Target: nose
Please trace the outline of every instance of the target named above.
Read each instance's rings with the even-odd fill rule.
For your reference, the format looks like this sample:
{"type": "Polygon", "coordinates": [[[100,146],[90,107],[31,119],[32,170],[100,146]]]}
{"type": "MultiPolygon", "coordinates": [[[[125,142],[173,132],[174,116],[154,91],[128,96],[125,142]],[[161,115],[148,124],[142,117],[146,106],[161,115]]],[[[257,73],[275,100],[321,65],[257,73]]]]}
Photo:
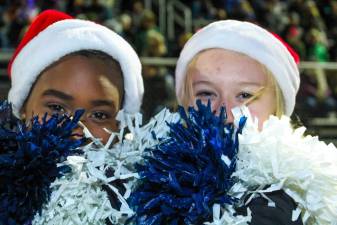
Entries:
{"type": "Polygon", "coordinates": [[[234,121],[234,117],[232,112],[232,108],[236,106],[230,101],[228,100],[224,100],[226,101],[221,101],[223,102],[221,106],[219,107],[217,107],[217,114],[221,113],[220,112],[221,107],[224,107],[226,111],[227,118],[226,123],[233,123],[234,121]]]}
{"type": "Polygon", "coordinates": [[[84,137],[84,132],[85,122],[83,121],[79,121],[76,127],[74,128],[72,133],[74,134],[74,138],[76,139],[80,139],[80,138],[84,137]]]}
{"type": "Polygon", "coordinates": [[[232,113],[232,110],[233,106],[229,105],[231,106],[226,105],[225,109],[226,108],[227,119],[226,122],[229,123],[233,123],[234,121],[234,117],[232,113]]]}
{"type": "Polygon", "coordinates": [[[91,119],[82,119],[79,123],[75,130],[80,136],[78,137],[85,137],[87,141],[86,143],[88,143],[94,138],[95,140],[98,139],[100,140],[102,144],[106,144],[109,139],[111,135],[111,132],[108,131],[111,129],[106,129],[103,127],[96,124],[92,121],[89,120],[91,119]]]}
{"type": "Polygon", "coordinates": [[[234,122],[234,118],[231,110],[233,108],[230,108],[230,109],[226,111],[227,115],[227,119],[226,122],[229,123],[233,123],[234,122]]]}

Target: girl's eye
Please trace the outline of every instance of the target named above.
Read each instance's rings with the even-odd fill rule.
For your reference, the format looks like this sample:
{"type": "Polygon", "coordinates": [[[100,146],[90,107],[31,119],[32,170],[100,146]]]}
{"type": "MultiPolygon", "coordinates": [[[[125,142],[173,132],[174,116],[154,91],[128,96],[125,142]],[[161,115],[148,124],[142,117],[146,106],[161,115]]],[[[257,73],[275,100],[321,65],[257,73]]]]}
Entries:
{"type": "Polygon", "coordinates": [[[64,107],[59,104],[54,103],[50,103],[49,105],[48,103],[48,107],[51,111],[53,113],[63,114],[67,112],[66,111],[64,107]]]}
{"type": "Polygon", "coordinates": [[[93,112],[90,116],[90,118],[92,118],[98,121],[101,121],[106,120],[111,118],[111,115],[108,113],[100,111],[96,111],[98,112],[93,112]]]}
{"type": "Polygon", "coordinates": [[[252,95],[254,94],[251,94],[247,92],[241,92],[238,96],[239,99],[242,100],[246,100],[254,96],[252,95]]]}
{"type": "Polygon", "coordinates": [[[210,98],[216,96],[215,93],[214,93],[210,91],[201,91],[196,93],[196,97],[203,98],[210,98]]]}
{"type": "Polygon", "coordinates": [[[217,97],[217,93],[213,91],[205,90],[199,90],[201,91],[196,91],[195,98],[195,99],[199,99],[204,104],[208,104],[209,101],[214,103],[216,101],[217,97]]]}

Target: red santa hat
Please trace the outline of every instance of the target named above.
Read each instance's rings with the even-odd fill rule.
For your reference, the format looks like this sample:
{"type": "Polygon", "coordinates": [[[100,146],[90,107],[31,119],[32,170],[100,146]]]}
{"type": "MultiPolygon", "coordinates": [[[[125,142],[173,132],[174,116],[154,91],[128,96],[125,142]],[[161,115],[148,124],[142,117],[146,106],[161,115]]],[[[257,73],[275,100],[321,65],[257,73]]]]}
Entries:
{"type": "Polygon", "coordinates": [[[267,68],[274,76],[282,92],[285,105],[285,114],[290,116],[294,110],[296,95],[299,88],[300,80],[298,66],[299,58],[295,51],[292,49],[276,35],[271,33],[264,29],[252,23],[233,20],[225,20],[212,23],[198,31],[185,45],[181,53],[177,63],[175,76],[176,78],[176,92],[178,101],[182,101],[182,90],[184,85],[187,68],[189,64],[195,55],[204,50],[214,48],[220,48],[235,51],[247,55],[256,60],[267,68]]]}
{"type": "Polygon", "coordinates": [[[8,99],[12,104],[14,114],[18,117],[20,110],[28,96],[33,85],[40,74],[44,69],[64,56],[76,51],[85,50],[99,50],[111,56],[120,64],[124,80],[124,102],[123,109],[130,113],[139,111],[144,90],[141,72],[141,63],[136,53],[130,45],[121,37],[111,30],[103,26],[90,21],[75,19],[64,13],[53,10],[46,10],[37,16],[29,28],[15,52],[9,64],[8,69],[12,84],[9,93],[8,99]]]}

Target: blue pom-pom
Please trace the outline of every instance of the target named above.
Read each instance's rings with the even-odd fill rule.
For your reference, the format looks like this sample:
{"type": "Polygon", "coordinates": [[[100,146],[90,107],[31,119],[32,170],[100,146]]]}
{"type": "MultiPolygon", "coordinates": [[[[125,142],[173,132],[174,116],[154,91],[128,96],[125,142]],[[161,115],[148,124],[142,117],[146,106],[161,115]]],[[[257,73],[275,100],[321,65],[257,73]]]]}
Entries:
{"type": "Polygon", "coordinates": [[[235,130],[232,124],[226,124],[226,113],[223,107],[218,117],[212,113],[210,103],[206,106],[197,100],[197,110],[190,106],[188,115],[181,106],[178,111],[183,121],[167,125],[170,127],[169,138],[153,148],[147,150],[151,153],[145,157],[145,162],[141,165],[137,165],[137,169],[140,176],[140,182],[130,197],[130,204],[136,212],[134,219],[135,223],[140,225],[163,224],[201,224],[212,219],[212,206],[215,204],[232,204],[236,201],[227,193],[235,182],[231,176],[235,170],[238,150],[238,134],[242,129],[247,118],[242,117],[239,124],[239,128],[235,130]]]}
{"type": "Polygon", "coordinates": [[[36,213],[40,212],[42,205],[48,201],[51,193],[50,184],[57,178],[70,171],[70,167],[64,166],[58,167],[57,164],[64,161],[70,155],[79,153],[76,149],[83,144],[84,139],[73,138],[73,131],[84,111],[82,110],[77,111],[73,117],[53,115],[48,120],[46,115],[39,121],[39,117],[34,117],[29,127],[24,123],[12,116],[11,106],[6,101],[0,104],[0,224],[20,225],[25,224],[31,224],[33,218],[36,213]]]}

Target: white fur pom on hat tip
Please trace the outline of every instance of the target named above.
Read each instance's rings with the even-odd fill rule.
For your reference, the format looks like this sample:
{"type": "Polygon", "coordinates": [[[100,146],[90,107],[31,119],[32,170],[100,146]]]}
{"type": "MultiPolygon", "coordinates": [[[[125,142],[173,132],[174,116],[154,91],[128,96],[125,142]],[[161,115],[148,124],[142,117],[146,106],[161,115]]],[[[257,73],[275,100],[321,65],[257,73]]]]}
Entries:
{"type": "Polygon", "coordinates": [[[256,25],[249,22],[244,22],[233,20],[224,20],[211,23],[194,34],[191,38],[185,45],[178,59],[175,73],[176,81],[176,94],[179,102],[182,98],[182,90],[185,82],[185,78],[188,66],[192,59],[199,53],[204,50],[214,48],[220,48],[237,52],[244,54],[254,59],[266,67],[273,75],[282,92],[285,105],[285,114],[290,116],[294,109],[297,92],[299,88],[300,79],[298,67],[299,58],[295,51],[289,46],[278,36],[256,25]]]}

